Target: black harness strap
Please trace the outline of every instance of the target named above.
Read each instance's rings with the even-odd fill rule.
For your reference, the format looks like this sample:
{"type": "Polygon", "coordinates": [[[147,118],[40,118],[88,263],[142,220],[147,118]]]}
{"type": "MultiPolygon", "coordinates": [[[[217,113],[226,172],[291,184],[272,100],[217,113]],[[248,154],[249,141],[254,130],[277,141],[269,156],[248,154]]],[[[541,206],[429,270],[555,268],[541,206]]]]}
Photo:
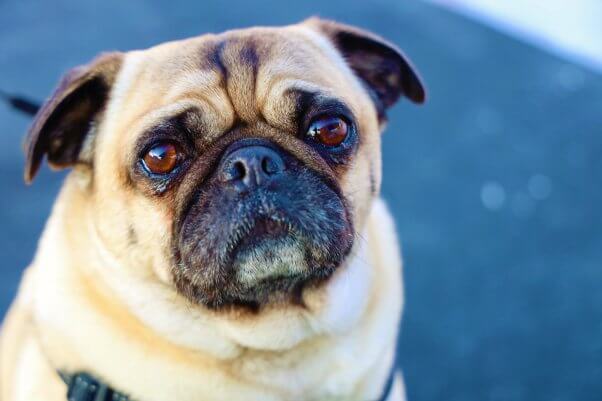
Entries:
{"type": "Polygon", "coordinates": [[[59,371],[59,374],[68,387],[67,396],[67,401],[131,401],[129,397],[112,389],[97,379],[86,373],[79,373],[71,375],[59,371]]]}
{"type": "Polygon", "coordinates": [[[10,106],[16,110],[20,111],[25,114],[31,116],[35,115],[41,106],[36,102],[27,98],[20,96],[13,95],[0,90],[0,99],[6,101],[10,106]]]}
{"type": "Polygon", "coordinates": [[[390,373],[384,388],[383,389],[381,396],[377,401],[386,401],[389,397],[392,391],[394,382],[395,381],[395,377],[397,370],[394,366],[390,373]]]}
{"type": "MultiPolygon", "coordinates": [[[[67,397],[67,401],[133,401],[127,396],[114,390],[92,376],[86,373],[79,373],[72,375],[59,371],[59,375],[68,386],[67,397]]],[[[382,394],[378,401],[386,401],[390,395],[392,390],[395,377],[396,369],[392,369],[382,394]]]]}

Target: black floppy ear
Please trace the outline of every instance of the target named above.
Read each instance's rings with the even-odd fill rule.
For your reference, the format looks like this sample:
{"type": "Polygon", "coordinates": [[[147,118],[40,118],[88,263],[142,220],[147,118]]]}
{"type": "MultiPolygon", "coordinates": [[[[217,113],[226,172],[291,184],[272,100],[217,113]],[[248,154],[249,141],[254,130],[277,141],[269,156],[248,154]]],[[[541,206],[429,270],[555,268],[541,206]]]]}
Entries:
{"type": "Polygon", "coordinates": [[[402,94],[415,103],[423,103],[426,97],[425,90],[420,78],[414,67],[397,47],[384,39],[370,32],[351,26],[317,18],[310,18],[305,23],[327,36],[342,54],[348,64],[352,69],[365,83],[372,92],[373,97],[377,104],[377,110],[381,112],[393,105],[402,94]]]}
{"type": "Polygon", "coordinates": [[[46,154],[50,166],[58,169],[68,167],[83,161],[79,156],[86,136],[103,111],[116,76],[121,66],[123,53],[114,52],[100,55],[89,64],[72,69],[63,77],[52,95],[45,102],[37,113],[26,137],[24,145],[26,156],[26,162],[24,176],[26,183],[31,182],[40,166],[42,159],[46,154]]]}

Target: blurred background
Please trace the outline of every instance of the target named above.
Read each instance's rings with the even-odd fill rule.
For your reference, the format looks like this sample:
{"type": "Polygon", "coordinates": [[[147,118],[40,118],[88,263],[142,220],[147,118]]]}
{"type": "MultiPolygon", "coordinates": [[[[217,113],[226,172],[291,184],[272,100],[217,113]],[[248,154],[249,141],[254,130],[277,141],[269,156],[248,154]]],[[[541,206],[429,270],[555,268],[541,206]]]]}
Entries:
{"type": "MultiPolygon", "coordinates": [[[[421,108],[404,101],[390,112],[390,125],[384,137],[384,196],[395,215],[404,251],[407,306],[401,332],[399,362],[406,375],[409,401],[601,400],[602,389],[602,2],[598,0],[567,0],[347,1],[129,1],[0,0],[0,90],[45,99],[66,69],[89,60],[100,51],[144,48],[163,41],[252,25],[278,25],[292,23],[315,14],[371,29],[401,46],[420,70],[429,89],[429,101],[421,108]]],[[[5,153],[0,160],[0,316],[4,313],[16,291],[21,271],[31,260],[43,225],[64,175],[43,170],[31,187],[22,182],[23,155],[19,145],[31,119],[0,103],[0,144],[5,153]]]]}

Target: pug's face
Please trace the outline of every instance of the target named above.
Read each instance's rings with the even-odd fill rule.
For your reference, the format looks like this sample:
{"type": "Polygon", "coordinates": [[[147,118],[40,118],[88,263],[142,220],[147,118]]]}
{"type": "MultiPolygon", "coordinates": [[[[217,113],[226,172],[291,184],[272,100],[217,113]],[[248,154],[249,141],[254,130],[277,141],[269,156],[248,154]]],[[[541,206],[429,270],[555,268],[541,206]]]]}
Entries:
{"type": "Polygon", "coordinates": [[[26,179],[31,180],[45,154],[53,167],[76,166],[87,179],[84,190],[91,205],[93,223],[104,245],[130,268],[166,282],[191,301],[213,308],[243,306],[255,309],[269,302],[302,302],[302,291],[309,286],[327,285],[328,278],[349,259],[380,184],[380,131],[386,111],[402,94],[416,102],[424,101],[423,87],[409,64],[393,46],[369,33],[335,23],[314,19],[285,28],[252,28],[164,44],[144,51],[107,54],[67,75],[39,113],[29,134],[26,179]]]}

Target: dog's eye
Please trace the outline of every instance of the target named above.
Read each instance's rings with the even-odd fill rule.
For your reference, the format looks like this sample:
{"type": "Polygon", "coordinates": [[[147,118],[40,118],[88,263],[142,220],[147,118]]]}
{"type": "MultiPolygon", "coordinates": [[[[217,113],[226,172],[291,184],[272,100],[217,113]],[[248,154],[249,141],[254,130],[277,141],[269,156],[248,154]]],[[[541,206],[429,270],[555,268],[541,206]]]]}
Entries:
{"type": "Polygon", "coordinates": [[[327,116],[325,117],[321,117],[313,121],[310,126],[307,134],[324,145],[331,147],[335,147],[341,145],[348,136],[349,127],[346,121],[339,117],[327,116]]]}
{"type": "Polygon", "coordinates": [[[151,147],[144,156],[142,161],[146,169],[153,174],[167,174],[173,171],[179,164],[181,157],[181,152],[179,147],[175,144],[171,142],[159,142],[151,147]]]}

